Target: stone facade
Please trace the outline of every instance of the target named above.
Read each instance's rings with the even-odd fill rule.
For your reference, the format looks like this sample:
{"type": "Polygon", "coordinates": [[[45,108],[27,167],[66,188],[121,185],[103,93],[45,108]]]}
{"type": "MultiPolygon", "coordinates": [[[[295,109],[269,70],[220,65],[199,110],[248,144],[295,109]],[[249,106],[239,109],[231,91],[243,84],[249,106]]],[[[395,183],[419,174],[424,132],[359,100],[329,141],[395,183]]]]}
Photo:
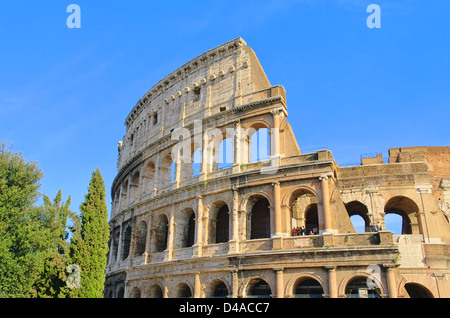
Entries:
{"type": "Polygon", "coordinates": [[[340,167],[328,150],[302,154],[289,123],[284,87],[271,85],[253,51],[240,37],[196,57],[161,80],[142,97],[125,119],[126,133],[119,145],[118,172],[111,189],[112,203],[110,251],[106,270],[105,297],[415,297],[450,297],[449,269],[450,213],[450,147],[419,147],[390,149],[389,163],[383,163],[383,157],[363,158],[360,166],[340,167]],[[385,230],[385,214],[401,215],[403,222],[401,236],[385,230]],[[356,232],[350,217],[358,214],[365,221],[365,231],[356,232]],[[301,236],[292,229],[306,227],[301,236]],[[370,225],[378,225],[382,228],[374,232],[370,225]]]}

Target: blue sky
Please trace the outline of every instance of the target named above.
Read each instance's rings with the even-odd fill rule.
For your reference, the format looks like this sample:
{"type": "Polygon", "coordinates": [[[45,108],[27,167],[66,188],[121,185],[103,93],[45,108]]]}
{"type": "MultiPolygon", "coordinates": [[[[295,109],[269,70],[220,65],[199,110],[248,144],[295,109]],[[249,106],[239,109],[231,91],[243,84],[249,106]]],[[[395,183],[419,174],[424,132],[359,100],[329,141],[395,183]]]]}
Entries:
{"type": "Polygon", "coordinates": [[[381,152],[386,160],[389,147],[450,145],[450,1],[265,0],[225,1],[159,1],[3,0],[0,7],[0,142],[13,143],[15,151],[21,151],[26,159],[37,161],[43,172],[41,192],[53,198],[60,188],[63,192],[63,198],[72,197],[72,210],[77,211],[86,193],[92,171],[99,168],[105,180],[108,206],[110,211],[110,187],[117,171],[117,144],[125,133],[124,120],[137,101],[158,81],[184,63],[212,48],[240,36],[254,49],[272,85],[283,85],[287,92],[289,118],[301,149],[328,148],[340,165],[359,164],[361,154],[381,152]],[[73,2],[81,7],[81,29],[68,29],[66,7],[73,2]],[[381,7],[381,28],[368,29],[366,8],[373,2],[381,7]]]}

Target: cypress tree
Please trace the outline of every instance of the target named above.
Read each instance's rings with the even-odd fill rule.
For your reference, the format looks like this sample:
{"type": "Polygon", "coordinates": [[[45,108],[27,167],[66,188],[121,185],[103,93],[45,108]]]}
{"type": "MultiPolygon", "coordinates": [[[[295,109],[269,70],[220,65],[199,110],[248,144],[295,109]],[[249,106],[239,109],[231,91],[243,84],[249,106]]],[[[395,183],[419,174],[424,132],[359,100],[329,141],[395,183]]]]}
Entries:
{"type": "MultiPolygon", "coordinates": [[[[72,288],[70,296],[82,298],[102,298],[103,296],[105,277],[105,269],[107,262],[108,243],[109,237],[108,215],[106,203],[106,198],[104,181],[98,168],[93,173],[84,202],[80,206],[80,216],[79,220],[75,220],[75,224],[71,244],[71,263],[79,268],[80,279],[79,284],[75,284],[76,288],[72,288]]],[[[73,278],[78,274],[76,268],[68,278],[73,278]]]]}

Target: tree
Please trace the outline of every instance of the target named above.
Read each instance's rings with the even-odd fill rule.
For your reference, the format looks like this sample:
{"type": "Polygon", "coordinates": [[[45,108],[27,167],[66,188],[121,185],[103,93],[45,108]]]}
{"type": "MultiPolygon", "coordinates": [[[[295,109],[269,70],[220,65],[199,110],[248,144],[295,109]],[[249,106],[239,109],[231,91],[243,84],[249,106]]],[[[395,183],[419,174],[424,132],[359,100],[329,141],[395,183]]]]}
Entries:
{"type": "Polygon", "coordinates": [[[1,142],[0,147],[0,297],[29,297],[36,294],[33,286],[40,269],[40,257],[44,240],[38,235],[43,226],[41,219],[41,211],[33,206],[39,196],[38,190],[40,186],[39,181],[43,175],[36,162],[26,162],[20,153],[12,153],[12,147],[8,148],[1,142]]]}
{"type": "Polygon", "coordinates": [[[46,195],[43,195],[44,205],[41,209],[42,211],[42,220],[44,229],[40,234],[45,242],[45,251],[41,256],[41,269],[40,274],[35,283],[36,297],[66,297],[69,293],[69,288],[66,283],[67,279],[67,270],[68,262],[67,258],[69,254],[70,243],[69,242],[68,221],[73,221],[76,216],[69,208],[70,204],[70,195],[66,202],[62,202],[61,190],[60,189],[52,203],[46,195]]]}
{"type": "Polygon", "coordinates": [[[109,234],[108,217],[104,181],[98,169],[92,173],[92,177],[88,188],[88,192],[85,196],[85,200],[80,206],[80,220],[75,222],[74,231],[71,243],[71,262],[79,267],[81,271],[81,283],[79,288],[73,288],[71,292],[71,297],[90,298],[102,298],[103,294],[105,279],[105,271],[107,260],[109,234]]]}

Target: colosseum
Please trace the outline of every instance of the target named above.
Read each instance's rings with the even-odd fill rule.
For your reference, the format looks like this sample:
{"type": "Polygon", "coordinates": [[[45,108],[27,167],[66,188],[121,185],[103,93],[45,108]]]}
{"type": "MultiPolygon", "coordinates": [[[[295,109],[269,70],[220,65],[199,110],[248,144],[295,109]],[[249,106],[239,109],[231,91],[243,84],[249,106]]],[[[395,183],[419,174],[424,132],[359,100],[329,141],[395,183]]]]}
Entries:
{"type": "Polygon", "coordinates": [[[146,298],[210,297],[249,298],[253,297],[382,298],[450,297],[449,267],[450,255],[450,147],[424,147],[390,148],[387,163],[381,154],[361,157],[360,165],[341,167],[328,149],[302,154],[288,119],[286,95],[283,85],[272,86],[254,52],[242,38],[237,38],[197,56],[155,84],[136,104],[125,120],[126,134],[118,145],[118,171],[111,188],[112,205],[108,262],[106,270],[105,297],[146,298]],[[390,231],[385,217],[393,215],[401,218],[401,234],[390,231]],[[360,218],[363,227],[353,225],[353,218],[360,218]]]}

